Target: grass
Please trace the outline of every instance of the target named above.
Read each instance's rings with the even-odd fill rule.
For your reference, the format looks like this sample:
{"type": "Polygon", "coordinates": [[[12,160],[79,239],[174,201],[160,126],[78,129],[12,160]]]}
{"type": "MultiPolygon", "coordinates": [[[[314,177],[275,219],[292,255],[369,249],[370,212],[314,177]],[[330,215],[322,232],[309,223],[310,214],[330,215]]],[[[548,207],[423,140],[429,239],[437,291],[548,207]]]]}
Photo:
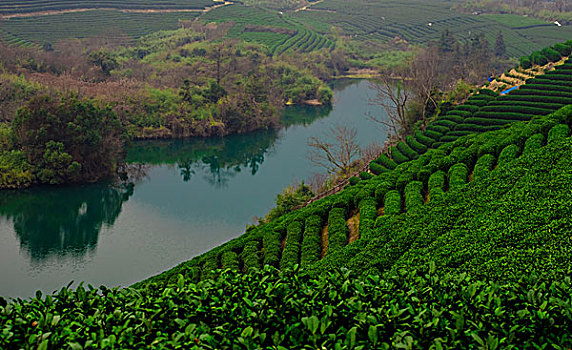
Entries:
{"type": "Polygon", "coordinates": [[[180,13],[126,13],[108,10],[95,10],[86,12],[70,13],[48,16],[20,18],[14,18],[3,22],[0,28],[0,37],[12,44],[21,44],[25,43],[40,44],[46,42],[54,43],[62,39],[77,38],[85,38],[103,35],[108,37],[121,36],[127,36],[131,38],[137,38],[159,30],[177,29],[179,20],[191,20],[199,14],[190,12],[180,13]]]}
{"type": "Polygon", "coordinates": [[[12,1],[8,0],[0,3],[0,14],[6,14],[45,11],[55,11],[67,9],[92,8],[111,8],[134,9],[202,9],[209,6],[217,4],[210,0],[161,0],[157,1],[147,0],[82,0],[78,1],[64,0],[54,1],[56,0],[26,0],[12,1]]]}

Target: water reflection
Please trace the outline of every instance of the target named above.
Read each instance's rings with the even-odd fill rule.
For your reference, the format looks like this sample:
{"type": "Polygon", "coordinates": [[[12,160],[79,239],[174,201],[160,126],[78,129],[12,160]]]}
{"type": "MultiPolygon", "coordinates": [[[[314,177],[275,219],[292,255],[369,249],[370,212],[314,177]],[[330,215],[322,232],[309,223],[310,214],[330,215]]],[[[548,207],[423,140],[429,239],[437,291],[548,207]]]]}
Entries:
{"type": "Polygon", "coordinates": [[[53,255],[64,257],[69,256],[82,256],[96,248],[99,233],[103,225],[113,225],[120,213],[123,204],[133,193],[133,184],[118,185],[99,184],[79,187],[51,188],[36,188],[31,190],[0,192],[0,216],[13,220],[14,230],[19,239],[21,248],[28,254],[33,262],[39,262],[53,255]]]}
{"type": "MultiPolygon", "coordinates": [[[[252,175],[256,174],[265,159],[265,155],[270,152],[279,138],[280,133],[276,130],[268,130],[251,133],[247,135],[234,135],[224,138],[189,139],[183,140],[164,140],[136,142],[129,149],[127,155],[127,163],[134,163],[160,165],[169,164],[177,167],[184,182],[189,182],[198,173],[203,173],[207,182],[215,188],[223,188],[227,186],[230,180],[240,172],[247,171],[252,175]]],[[[285,128],[295,125],[308,125],[320,118],[326,117],[331,112],[332,106],[313,107],[305,106],[294,106],[286,109],[283,114],[282,123],[285,128]]]]}
{"type": "MultiPolygon", "coordinates": [[[[216,188],[223,188],[228,186],[230,180],[243,171],[255,176],[267,154],[271,152],[280,135],[279,130],[268,130],[245,135],[238,135],[221,138],[137,142],[127,151],[127,162],[132,164],[128,177],[123,177],[124,184],[98,184],[68,187],[41,187],[18,191],[0,191],[0,217],[12,223],[22,251],[36,264],[52,257],[82,257],[96,250],[101,229],[104,225],[112,226],[120,215],[123,205],[133,194],[135,185],[133,183],[144,177],[146,168],[155,165],[168,165],[177,167],[183,182],[192,181],[196,174],[201,174],[208,184],[216,188]]],[[[319,118],[326,117],[332,108],[292,107],[286,110],[284,116],[284,126],[289,127],[296,124],[308,125],[319,118]]]]}

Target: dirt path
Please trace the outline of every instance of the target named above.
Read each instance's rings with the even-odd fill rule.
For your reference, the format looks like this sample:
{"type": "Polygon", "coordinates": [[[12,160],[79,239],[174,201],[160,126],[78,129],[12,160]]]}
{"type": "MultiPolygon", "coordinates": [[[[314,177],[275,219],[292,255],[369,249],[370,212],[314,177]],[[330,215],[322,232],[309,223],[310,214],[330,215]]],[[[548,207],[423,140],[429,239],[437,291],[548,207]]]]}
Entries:
{"type": "Polygon", "coordinates": [[[322,247],[321,254],[321,258],[322,260],[325,256],[327,252],[328,248],[328,224],[326,224],[326,226],[322,229],[321,236],[321,249],[322,247]]]}
{"type": "Polygon", "coordinates": [[[111,7],[104,7],[84,8],[42,11],[23,13],[19,13],[0,15],[0,19],[24,18],[48,16],[72,13],[76,13],[92,11],[116,11],[124,13],[182,13],[197,12],[203,14],[218,8],[231,4],[233,2],[217,0],[212,1],[219,3],[219,4],[201,9],[123,9],[111,7]]]}
{"type": "Polygon", "coordinates": [[[312,6],[316,5],[324,1],[325,0],[318,0],[320,1],[313,2],[305,6],[294,10],[294,12],[306,11],[307,10],[312,6]]]}
{"type": "Polygon", "coordinates": [[[355,242],[359,237],[359,228],[360,216],[359,211],[356,211],[355,215],[352,216],[348,219],[347,224],[349,231],[348,245],[349,244],[355,242]]]}

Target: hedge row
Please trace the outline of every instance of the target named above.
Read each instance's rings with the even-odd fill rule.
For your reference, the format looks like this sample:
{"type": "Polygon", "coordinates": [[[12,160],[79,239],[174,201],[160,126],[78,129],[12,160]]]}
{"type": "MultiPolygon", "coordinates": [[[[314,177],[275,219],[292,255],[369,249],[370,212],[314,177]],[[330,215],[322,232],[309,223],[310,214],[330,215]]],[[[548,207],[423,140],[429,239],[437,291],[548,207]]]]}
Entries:
{"type": "MultiPolygon", "coordinates": [[[[525,89],[517,90],[511,93],[510,96],[527,95],[534,95],[550,97],[557,97],[572,98],[572,94],[571,92],[563,91],[558,91],[540,90],[536,90],[529,88],[531,89],[525,89]]],[[[547,114],[551,112],[548,112],[544,114],[547,114]]]]}
{"type": "MultiPolygon", "coordinates": [[[[432,131],[434,131],[441,134],[446,134],[450,129],[446,127],[442,126],[432,125],[432,124],[427,127],[427,130],[432,131]]],[[[433,136],[427,135],[431,137],[433,136]]]]}
{"type": "Polygon", "coordinates": [[[417,130],[414,135],[415,135],[415,139],[420,143],[427,147],[431,147],[432,145],[435,141],[434,139],[428,136],[421,132],[422,131],[417,130]]]}
{"type": "MultiPolygon", "coordinates": [[[[455,111],[461,111],[468,112],[471,114],[478,110],[480,107],[475,105],[467,104],[462,104],[464,105],[460,105],[455,108],[455,111]]],[[[473,99],[472,101],[474,101],[473,99]]]]}
{"type": "Polygon", "coordinates": [[[572,98],[561,97],[557,96],[550,96],[528,95],[512,95],[511,95],[498,98],[501,100],[524,101],[534,102],[551,103],[558,103],[566,105],[568,104],[572,104],[572,98]]]}
{"type": "Polygon", "coordinates": [[[568,137],[569,137],[570,133],[570,128],[565,124],[559,124],[550,129],[550,130],[547,137],[547,143],[555,142],[559,142],[563,140],[568,137]]]}
{"type": "Polygon", "coordinates": [[[534,107],[550,109],[555,110],[559,109],[564,106],[564,104],[558,103],[547,103],[535,102],[525,101],[505,100],[498,100],[490,104],[491,106],[508,105],[519,106],[534,107]]]}
{"type": "MultiPolygon", "coordinates": [[[[462,116],[455,114],[447,114],[443,116],[440,116],[439,119],[442,120],[447,120],[451,121],[455,123],[461,123],[466,117],[470,117],[470,115],[468,116],[462,116]]],[[[472,113],[471,114],[472,116],[472,113]]]]}
{"type": "Polygon", "coordinates": [[[376,202],[374,198],[370,197],[362,200],[359,205],[360,218],[359,227],[359,232],[360,238],[370,239],[374,238],[374,227],[377,216],[376,202]]]}
{"type": "Polygon", "coordinates": [[[406,138],[406,142],[409,146],[412,149],[419,154],[424,154],[427,150],[427,146],[426,146],[415,139],[415,137],[409,134],[406,138]]]}
{"type": "Polygon", "coordinates": [[[321,217],[316,215],[312,215],[305,220],[304,231],[301,254],[301,266],[305,267],[316,262],[320,260],[321,256],[321,239],[322,221],[321,217]]]}
{"type": "Polygon", "coordinates": [[[219,260],[217,255],[214,255],[204,261],[202,268],[201,279],[210,278],[214,277],[217,269],[219,269],[219,260]]]}
{"type": "Polygon", "coordinates": [[[473,105],[479,107],[485,106],[488,105],[491,100],[487,99],[470,99],[466,101],[465,104],[469,105],[473,105]]]}
{"type": "Polygon", "coordinates": [[[532,83],[535,84],[550,84],[562,86],[571,87],[572,86],[572,82],[568,81],[560,81],[556,82],[545,75],[543,76],[526,80],[526,84],[532,83]]]}
{"type": "Polygon", "coordinates": [[[382,206],[384,202],[386,194],[391,190],[395,187],[394,186],[391,182],[387,181],[383,181],[376,186],[375,193],[375,199],[379,206],[382,206]]]}
{"type": "Polygon", "coordinates": [[[401,195],[399,191],[395,190],[391,190],[386,193],[384,203],[384,215],[396,215],[401,213],[402,202],[401,201],[401,195]]]}
{"type": "Polygon", "coordinates": [[[530,120],[533,116],[524,114],[511,112],[490,112],[480,111],[476,113],[475,113],[474,117],[477,118],[484,118],[499,119],[519,121],[530,120]]]}
{"type": "Polygon", "coordinates": [[[222,268],[225,269],[229,269],[235,271],[239,270],[239,266],[238,255],[233,251],[227,251],[222,254],[221,259],[222,268]]]}
{"type": "Polygon", "coordinates": [[[514,122],[516,120],[501,119],[491,118],[475,117],[471,117],[473,118],[469,118],[464,122],[468,124],[473,124],[485,126],[498,125],[504,125],[509,124],[514,122]]]}
{"type": "Polygon", "coordinates": [[[480,112],[510,112],[526,114],[537,115],[546,115],[554,111],[551,109],[534,107],[515,105],[491,105],[481,108],[480,112]]]}
{"type": "Polygon", "coordinates": [[[387,169],[383,166],[379,164],[374,161],[372,161],[371,163],[370,161],[369,168],[370,170],[373,174],[378,175],[389,170],[387,169]]]}
{"type": "MultiPolygon", "coordinates": [[[[470,123],[462,123],[464,124],[459,124],[456,128],[456,130],[461,131],[469,131],[477,133],[481,133],[484,132],[497,130],[503,127],[501,126],[503,125],[488,125],[486,126],[482,125],[478,125],[470,123]]],[[[496,119],[492,119],[490,120],[494,120],[496,119]]]]}
{"type": "Polygon", "coordinates": [[[376,159],[375,158],[375,162],[390,170],[392,170],[396,168],[397,167],[397,163],[388,157],[387,154],[384,153],[376,159]]]}
{"type": "Polygon", "coordinates": [[[524,85],[520,88],[521,91],[526,90],[548,91],[572,92],[572,87],[570,86],[565,86],[558,84],[554,84],[554,81],[550,84],[546,83],[532,83],[524,85]]]}
{"type": "Polygon", "coordinates": [[[328,218],[328,253],[342,248],[348,243],[349,230],[347,225],[346,216],[345,218],[346,213],[345,209],[341,208],[334,208],[330,210],[328,218]]]}
{"type": "Polygon", "coordinates": [[[498,158],[498,166],[503,166],[509,162],[519,157],[520,149],[516,144],[512,144],[507,146],[501,151],[501,152],[498,158]]]}
{"type": "Polygon", "coordinates": [[[478,159],[475,166],[473,173],[473,181],[480,179],[487,175],[493,168],[495,164],[496,160],[495,156],[491,154],[485,154],[478,159]]]}
{"type": "Polygon", "coordinates": [[[398,164],[404,163],[410,160],[409,159],[409,158],[401,153],[396,147],[391,147],[390,150],[392,159],[398,164]]]}
{"type": "Polygon", "coordinates": [[[411,148],[406,142],[400,141],[397,145],[397,149],[410,160],[412,160],[416,159],[419,155],[416,151],[411,148]]]}
{"type": "MultiPolygon", "coordinates": [[[[436,141],[440,139],[440,137],[442,137],[444,133],[448,132],[446,131],[442,132],[429,129],[428,129],[423,132],[423,135],[427,137],[436,141]]],[[[432,144],[432,147],[435,148],[436,146],[432,144]]]]}
{"type": "Polygon", "coordinates": [[[256,240],[251,240],[246,243],[243,250],[241,254],[241,258],[243,262],[244,266],[244,270],[248,271],[249,270],[254,268],[259,269],[261,268],[260,259],[260,242],[256,240]]]}
{"type": "Polygon", "coordinates": [[[300,250],[300,241],[301,241],[303,225],[300,221],[292,221],[287,227],[286,243],[285,245],[280,263],[280,268],[283,269],[292,267],[299,262],[300,250]]]}
{"type": "Polygon", "coordinates": [[[457,124],[456,122],[450,120],[444,119],[438,119],[437,121],[432,124],[433,125],[443,126],[449,128],[450,130],[454,128],[457,124]]]}
{"type": "Polygon", "coordinates": [[[424,202],[423,195],[423,190],[424,184],[420,181],[413,181],[408,183],[405,189],[405,210],[408,212],[416,209],[422,206],[424,202]]]}
{"type": "Polygon", "coordinates": [[[475,132],[460,130],[454,130],[447,133],[447,136],[453,136],[460,137],[470,135],[471,135],[475,132]]]}
{"type": "Polygon", "coordinates": [[[457,163],[450,168],[448,173],[449,183],[449,190],[453,190],[457,189],[461,187],[466,183],[468,179],[468,174],[469,172],[466,164],[461,163],[457,163]]]}
{"type": "MultiPolygon", "coordinates": [[[[470,117],[474,112],[474,110],[467,111],[467,110],[460,109],[461,106],[458,107],[446,113],[448,114],[445,115],[454,115],[464,117],[470,117]]],[[[476,108],[477,110],[479,109],[477,108],[476,108]]]]}
{"type": "Polygon", "coordinates": [[[272,266],[277,267],[280,262],[282,251],[281,241],[282,241],[283,232],[277,231],[269,231],[265,233],[263,238],[264,258],[264,265],[268,265],[272,266]]]}
{"type": "Polygon", "coordinates": [[[435,172],[430,176],[428,181],[429,199],[431,201],[436,200],[440,200],[444,197],[445,181],[446,177],[445,176],[445,172],[440,170],[440,171],[435,172]]]}
{"type": "Polygon", "coordinates": [[[545,138],[543,134],[539,133],[534,135],[533,135],[526,140],[523,152],[524,155],[529,154],[535,150],[543,146],[545,138]]]}

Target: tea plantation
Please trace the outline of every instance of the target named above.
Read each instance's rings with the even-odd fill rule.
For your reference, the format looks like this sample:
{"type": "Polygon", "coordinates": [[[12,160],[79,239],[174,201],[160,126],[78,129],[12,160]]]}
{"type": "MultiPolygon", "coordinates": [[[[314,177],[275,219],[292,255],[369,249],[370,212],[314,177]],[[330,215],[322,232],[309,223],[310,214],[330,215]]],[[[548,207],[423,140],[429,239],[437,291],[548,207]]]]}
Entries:
{"type": "Polygon", "coordinates": [[[572,252],[572,157],[572,104],[568,86],[572,81],[571,60],[529,81],[516,92],[503,97],[490,90],[482,90],[429,125],[425,131],[418,131],[370,164],[370,170],[343,191],[247,231],[244,235],[163,273],[124,290],[80,286],[27,300],[0,301],[0,347],[8,349],[141,349],[386,349],[395,348],[418,349],[568,349],[572,347],[572,265],[570,259],[572,252]],[[359,220],[357,235],[348,228],[348,219],[359,220]]]}

